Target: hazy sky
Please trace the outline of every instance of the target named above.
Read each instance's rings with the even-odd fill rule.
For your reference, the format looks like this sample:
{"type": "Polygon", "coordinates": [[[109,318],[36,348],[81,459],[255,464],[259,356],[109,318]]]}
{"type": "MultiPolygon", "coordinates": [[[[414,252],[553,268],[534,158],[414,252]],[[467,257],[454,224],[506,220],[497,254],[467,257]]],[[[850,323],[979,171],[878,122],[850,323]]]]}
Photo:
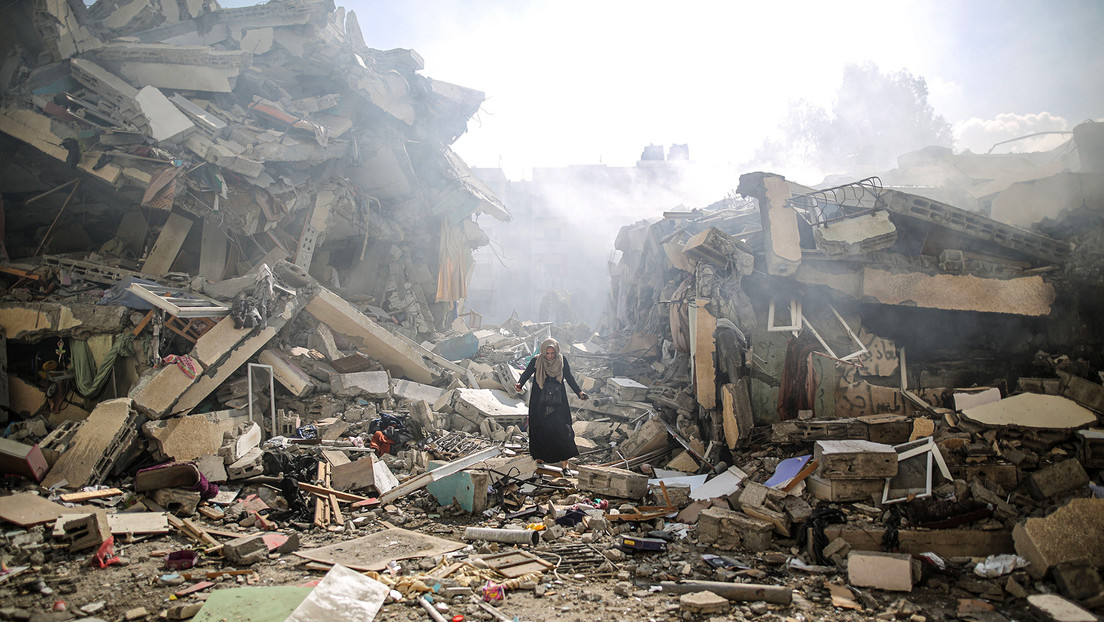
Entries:
{"type": "MultiPolygon", "coordinates": [[[[830,109],[845,64],[873,61],[885,72],[907,71],[927,79],[932,107],[957,127],[958,146],[983,152],[996,141],[1040,130],[1067,129],[1088,118],[1104,118],[1104,0],[967,0],[844,2],[713,2],[464,0],[335,0],[336,4],[356,11],[367,45],[381,49],[413,48],[425,58],[424,75],[484,91],[488,100],[455,147],[471,166],[502,166],[512,178],[527,177],[531,167],[598,163],[632,165],[646,144],[688,143],[693,160],[731,165],[747,160],[756,146],[773,133],[789,102],[801,98],[830,109]]],[[[241,0],[223,0],[223,7],[254,3],[241,0]]]]}

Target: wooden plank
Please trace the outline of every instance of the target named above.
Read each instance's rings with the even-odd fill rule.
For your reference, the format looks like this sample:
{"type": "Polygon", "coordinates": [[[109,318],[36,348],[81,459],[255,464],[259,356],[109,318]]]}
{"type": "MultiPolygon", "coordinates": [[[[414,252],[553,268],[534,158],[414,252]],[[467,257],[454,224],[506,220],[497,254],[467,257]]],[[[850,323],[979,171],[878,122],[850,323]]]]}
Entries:
{"type": "Polygon", "coordinates": [[[203,226],[199,274],[209,281],[219,281],[223,279],[227,263],[227,237],[222,225],[221,220],[213,217],[204,218],[203,226]]]}
{"type": "Polygon", "coordinates": [[[64,502],[69,503],[79,503],[87,500],[104,498],[123,494],[123,490],[116,488],[111,488],[102,490],[69,493],[60,495],[60,499],[64,502]]]}
{"type": "Polygon", "coordinates": [[[143,266],[143,272],[156,276],[162,276],[169,272],[193,224],[191,220],[173,212],[168,218],[143,266]]]}
{"type": "Polygon", "coordinates": [[[357,461],[331,467],[332,485],[334,489],[345,491],[361,490],[375,486],[374,459],[370,455],[363,457],[357,461]]]}
{"type": "MultiPolygon", "coordinates": [[[[327,507],[329,502],[329,498],[319,494],[315,500],[315,504],[313,524],[319,527],[325,528],[328,523],[329,512],[327,507]]],[[[326,463],[321,461],[317,465],[317,470],[316,479],[323,482],[326,471],[326,463]]],[[[300,488],[305,484],[300,482],[300,488]]]]}
{"type": "Polygon", "coordinates": [[[367,501],[371,498],[337,490],[323,486],[300,482],[299,485],[300,489],[305,490],[313,494],[321,496],[333,496],[340,501],[351,502],[367,501]]]}

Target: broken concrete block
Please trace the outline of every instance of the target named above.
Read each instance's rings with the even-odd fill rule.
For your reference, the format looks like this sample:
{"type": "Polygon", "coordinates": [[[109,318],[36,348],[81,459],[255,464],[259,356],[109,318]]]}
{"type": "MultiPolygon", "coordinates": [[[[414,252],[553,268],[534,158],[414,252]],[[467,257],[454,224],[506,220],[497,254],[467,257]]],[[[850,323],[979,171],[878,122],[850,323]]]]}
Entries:
{"type": "Polygon", "coordinates": [[[667,447],[667,431],[662,421],[654,417],[647,420],[621,444],[621,454],[627,458],[638,456],[663,448],[667,447]]]}
{"type": "Polygon", "coordinates": [[[394,379],[392,382],[392,396],[397,400],[415,401],[420,400],[426,401],[434,405],[434,410],[442,410],[436,407],[437,400],[438,402],[446,392],[439,388],[413,381],[401,379],[394,379]]]}
{"type": "Polygon", "coordinates": [[[847,557],[851,550],[850,544],[842,538],[836,538],[824,547],[822,554],[827,558],[831,558],[837,556],[841,561],[847,557]]]}
{"type": "Polygon", "coordinates": [[[920,562],[913,559],[911,555],[879,552],[852,551],[847,555],[848,569],[848,584],[857,587],[868,587],[890,591],[911,592],[920,575],[920,562]]]}
{"type": "Polygon", "coordinates": [[[456,390],[456,400],[454,406],[456,412],[475,421],[481,421],[484,417],[493,419],[503,426],[523,423],[528,415],[528,408],[523,400],[511,397],[503,391],[487,389],[469,389],[461,388],[456,390]]]}
{"type": "Polygon", "coordinates": [[[897,474],[898,455],[892,446],[860,440],[840,440],[838,441],[818,441],[814,447],[814,458],[818,463],[817,475],[823,479],[871,479],[892,477],[897,474]]]}
{"type": "Polygon", "coordinates": [[[229,480],[242,479],[262,474],[264,470],[263,461],[263,451],[255,446],[239,459],[231,464],[227,468],[227,472],[229,480]]]}
{"type": "Polygon", "coordinates": [[[160,488],[152,492],[152,500],[167,511],[178,516],[190,516],[195,514],[197,507],[201,500],[200,492],[175,488],[160,488]]]}
{"type": "Polygon", "coordinates": [[[354,373],[334,374],[330,375],[331,392],[342,397],[352,397],[363,396],[373,399],[381,399],[391,395],[391,379],[388,371],[363,371],[354,373]]]}
{"type": "Polygon", "coordinates": [[[1060,380],[1059,389],[1059,394],[1099,413],[1104,412],[1104,385],[1058,370],[1057,374],[1060,380]]]}
{"type": "Polygon", "coordinates": [[[765,551],[771,548],[773,525],[768,522],[749,517],[742,513],[719,507],[711,507],[699,512],[697,524],[697,535],[699,542],[716,546],[720,548],[743,548],[751,552],[765,551]]]}
{"type": "Polygon", "coordinates": [[[48,488],[65,480],[71,488],[79,488],[89,484],[100,484],[123,455],[130,450],[136,439],[138,415],[132,409],[133,401],[127,397],[100,402],[71,439],[67,450],[62,454],[43,480],[42,485],[48,488]]]}
{"type": "Polygon", "coordinates": [[[1016,553],[1029,561],[1028,571],[1037,578],[1044,576],[1049,569],[1058,564],[1086,559],[1093,566],[1104,566],[1104,540],[1098,536],[1104,532],[1104,499],[1084,498],[1075,498],[1046,517],[1040,518],[1029,518],[1014,527],[1012,533],[1016,553]]]}
{"type": "Polygon", "coordinates": [[[223,556],[231,563],[237,565],[250,565],[267,558],[269,549],[263,535],[253,535],[234,539],[225,543],[222,550],[223,556]]]}
{"type": "Polygon", "coordinates": [[[812,474],[805,479],[809,492],[819,499],[834,502],[857,501],[868,501],[874,496],[880,497],[884,491],[885,479],[825,479],[812,474]]]}
{"type": "Polygon", "coordinates": [[[171,141],[178,140],[184,136],[186,132],[194,130],[195,126],[157,87],[147,85],[138,91],[134,98],[142,112],[148,120],[150,128],[150,136],[157,141],[171,141]]]}
{"type": "Polygon", "coordinates": [[[613,426],[607,422],[583,421],[577,421],[572,424],[572,429],[576,437],[605,441],[608,440],[612,432],[613,426]]]}
{"type": "Polygon", "coordinates": [[[209,482],[220,483],[227,481],[228,476],[226,470],[226,465],[223,457],[215,455],[211,455],[201,457],[195,460],[196,466],[203,475],[209,482]]]}
{"type": "Polygon", "coordinates": [[[648,480],[647,476],[618,468],[583,465],[579,467],[578,487],[582,490],[605,496],[609,496],[627,499],[642,499],[647,492],[648,480]]]}
{"type": "Polygon", "coordinates": [[[286,355],[282,352],[273,348],[268,348],[262,352],[258,358],[259,363],[271,366],[276,381],[289,391],[293,396],[302,397],[308,394],[314,389],[315,385],[310,376],[297,365],[286,355]]]}
{"type": "Polygon", "coordinates": [[[1089,482],[1089,476],[1079,461],[1075,459],[1069,459],[1062,462],[1050,465],[1030,474],[1027,479],[1028,487],[1033,497],[1040,499],[1048,499],[1067,493],[1071,493],[1085,487],[1089,482]]]}
{"type": "Polygon", "coordinates": [[[106,513],[99,511],[73,518],[67,518],[64,528],[64,538],[70,541],[70,550],[75,552],[99,546],[112,536],[106,513]]]}
{"type": "Polygon", "coordinates": [[[695,473],[699,468],[699,464],[689,451],[683,450],[677,454],[667,463],[666,468],[671,470],[689,473],[695,473]]]}
{"type": "Polygon", "coordinates": [[[694,614],[710,614],[723,612],[731,608],[731,605],[727,599],[710,591],[701,591],[682,594],[679,598],[679,602],[680,610],[694,614]]]}
{"type": "Polygon", "coordinates": [[[647,397],[647,387],[629,378],[619,377],[615,377],[607,380],[604,390],[616,400],[624,402],[631,402],[644,401],[647,397]]]}
{"type": "Polygon", "coordinates": [[[143,434],[153,441],[151,449],[157,459],[165,461],[184,461],[193,460],[218,453],[226,433],[234,430],[240,425],[249,421],[248,414],[230,410],[171,418],[147,422],[142,427],[143,434]]]}
{"type": "Polygon", "coordinates": [[[1080,601],[1085,601],[1104,593],[1104,581],[1097,570],[1085,563],[1064,563],[1054,566],[1051,570],[1052,576],[1062,594],[1069,598],[1080,601]]]}

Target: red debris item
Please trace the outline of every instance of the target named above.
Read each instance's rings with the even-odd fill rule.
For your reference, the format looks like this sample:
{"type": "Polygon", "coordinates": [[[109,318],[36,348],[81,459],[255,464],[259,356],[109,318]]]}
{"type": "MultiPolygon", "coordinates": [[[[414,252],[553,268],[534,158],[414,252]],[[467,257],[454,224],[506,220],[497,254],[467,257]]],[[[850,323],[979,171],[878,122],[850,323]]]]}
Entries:
{"type": "Polygon", "coordinates": [[[172,551],[165,557],[165,568],[172,570],[179,570],[188,569],[194,567],[198,559],[198,552],[191,550],[172,551]]]}
{"type": "Polygon", "coordinates": [[[114,555],[113,549],[114,537],[112,536],[107,538],[100,546],[92,560],[92,565],[101,569],[118,562],[119,558],[114,555]]]}
{"type": "Polygon", "coordinates": [[[394,441],[386,436],[383,431],[378,431],[373,434],[370,443],[370,447],[377,452],[378,455],[390,454],[394,441]]]}
{"type": "Polygon", "coordinates": [[[464,616],[459,614],[457,614],[451,618],[451,622],[463,622],[464,620],[464,616]]]}
{"type": "Polygon", "coordinates": [[[56,612],[62,612],[66,611],[67,607],[66,603],[62,600],[58,600],[52,605],[52,610],[56,612]]]}
{"type": "Polygon", "coordinates": [[[505,598],[505,589],[503,585],[489,581],[482,587],[482,596],[484,601],[489,603],[496,602],[502,602],[505,598]]]}

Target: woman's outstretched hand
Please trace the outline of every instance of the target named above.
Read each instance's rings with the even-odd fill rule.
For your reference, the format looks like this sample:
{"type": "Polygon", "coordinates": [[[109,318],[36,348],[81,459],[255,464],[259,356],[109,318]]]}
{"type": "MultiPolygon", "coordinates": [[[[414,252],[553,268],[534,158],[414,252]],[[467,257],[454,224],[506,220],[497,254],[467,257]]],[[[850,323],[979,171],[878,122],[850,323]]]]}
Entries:
{"type": "Polygon", "coordinates": [[[520,393],[522,390],[522,385],[519,383],[515,383],[514,387],[515,391],[520,393]]]}
{"type": "Polygon", "coordinates": [[[583,400],[584,401],[588,400],[589,396],[584,392],[580,391],[578,395],[579,399],[583,400]]]}

